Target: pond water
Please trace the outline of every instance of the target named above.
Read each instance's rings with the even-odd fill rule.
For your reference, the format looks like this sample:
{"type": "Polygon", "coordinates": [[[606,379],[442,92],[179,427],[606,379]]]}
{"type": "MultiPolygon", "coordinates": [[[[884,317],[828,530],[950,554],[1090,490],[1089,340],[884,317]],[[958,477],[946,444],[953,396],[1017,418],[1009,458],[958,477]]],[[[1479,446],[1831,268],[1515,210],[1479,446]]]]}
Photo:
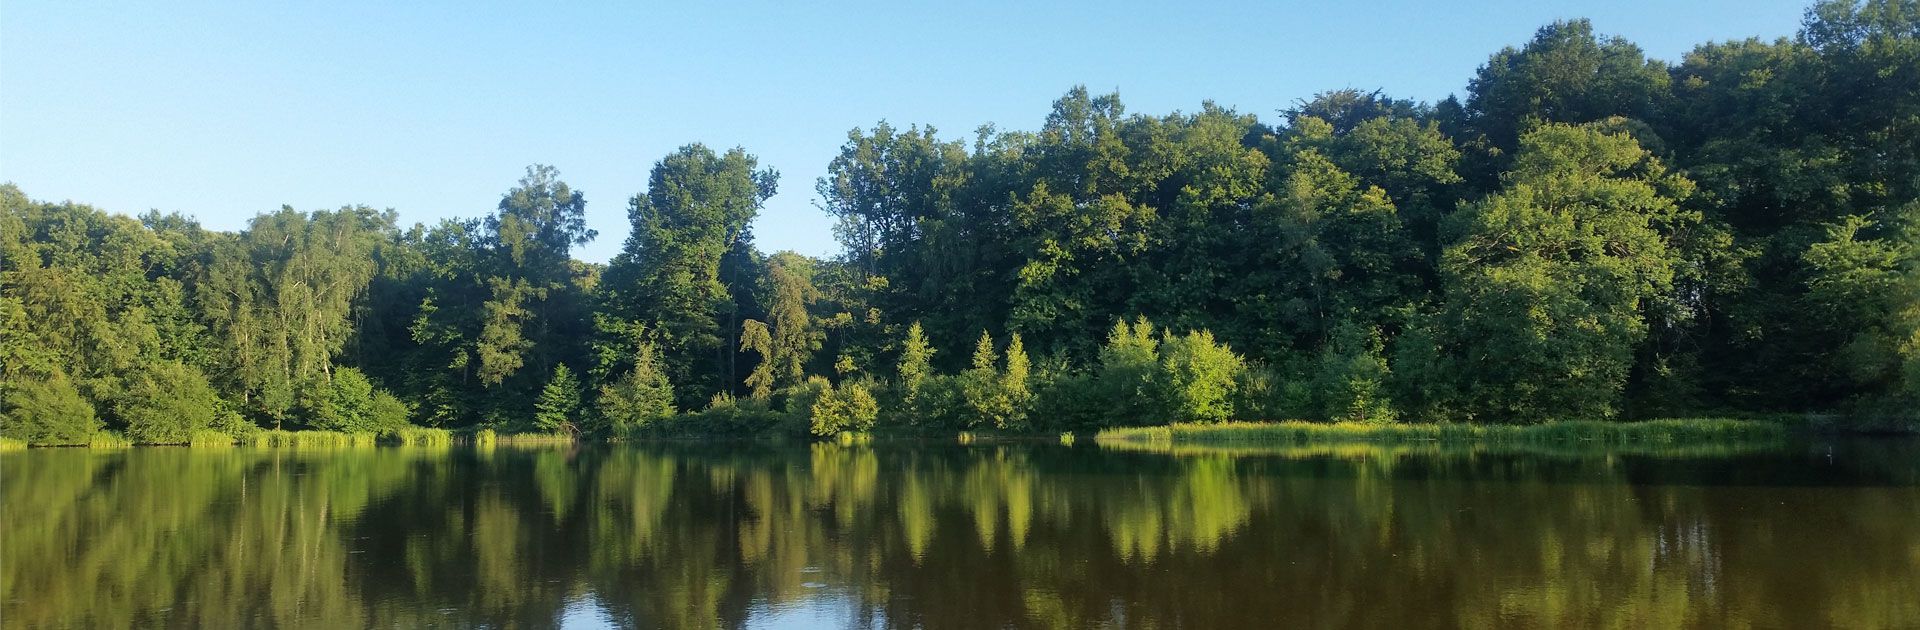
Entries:
{"type": "Polygon", "coordinates": [[[7,627],[1115,627],[1913,627],[1920,624],[1920,442],[1882,440],[1664,452],[1345,446],[1284,449],[1131,451],[1046,444],[654,444],[578,447],[313,450],[143,448],[113,452],[43,448],[0,457],[0,625],[7,627]]]}

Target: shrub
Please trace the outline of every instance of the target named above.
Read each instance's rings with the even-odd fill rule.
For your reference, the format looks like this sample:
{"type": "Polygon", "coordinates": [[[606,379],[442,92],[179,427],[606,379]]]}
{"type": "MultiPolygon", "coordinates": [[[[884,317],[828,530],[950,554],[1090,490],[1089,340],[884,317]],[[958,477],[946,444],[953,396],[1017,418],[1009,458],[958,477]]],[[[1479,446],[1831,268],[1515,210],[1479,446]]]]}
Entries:
{"type": "Polygon", "coordinates": [[[832,435],[843,432],[863,432],[871,429],[878,415],[878,405],[867,383],[856,380],[844,383],[837,389],[830,386],[822,391],[809,410],[810,427],[813,434],[821,436],[832,435]]]}
{"type": "Polygon", "coordinates": [[[163,362],[151,365],[132,378],[115,405],[116,414],[127,424],[127,435],[136,442],[158,444],[187,444],[200,431],[213,429],[224,413],[221,402],[200,370],[177,362],[163,362]]]}
{"type": "Polygon", "coordinates": [[[357,369],[345,367],[334,370],[331,379],[311,384],[303,390],[301,408],[308,425],[320,430],[354,433],[384,433],[406,426],[411,412],[406,405],[385,391],[376,389],[369,379],[357,369]]]}
{"type": "Polygon", "coordinates": [[[805,418],[784,413],[773,409],[768,401],[755,398],[740,400],[724,394],[716,394],[706,409],[676,417],[662,427],[669,433],[682,433],[710,436],[720,435],[739,436],[796,433],[805,433],[805,418]]]}
{"type": "Polygon", "coordinates": [[[1383,343],[1378,331],[1344,323],[1336,329],[1333,338],[1322,354],[1316,381],[1315,395],[1321,416],[1336,422],[1391,423],[1398,417],[1387,395],[1387,385],[1391,375],[1382,354],[1383,343]]]}
{"type": "Polygon", "coordinates": [[[534,425],[542,430],[552,432],[573,433],[577,431],[574,421],[574,417],[580,407],[580,383],[569,368],[563,364],[557,364],[551,378],[542,391],[536,403],[534,418],[534,425]]]}
{"type": "Polygon", "coordinates": [[[673,415],[673,389],[661,367],[655,346],[652,342],[642,342],[636,354],[634,367],[626,376],[601,388],[597,422],[591,429],[600,433],[622,436],[673,415]]]}
{"type": "Polygon", "coordinates": [[[1223,344],[1216,343],[1212,333],[1203,330],[1189,333],[1181,337],[1167,337],[1162,344],[1158,382],[1167,402],[1171,420],[1183,422],[1221,422],[1231,419],[1234,413],[1232,398],[1245,367],[1244,360],[1223,344]]]}
{"type": "Polygon", "coordinates": [[[26,380],[0,384],[0,435],[34,444],[62,445],[83,444],[102,427],[94,408],[80,393],[64,373],[56,372],[46,379],[26,380]]]}

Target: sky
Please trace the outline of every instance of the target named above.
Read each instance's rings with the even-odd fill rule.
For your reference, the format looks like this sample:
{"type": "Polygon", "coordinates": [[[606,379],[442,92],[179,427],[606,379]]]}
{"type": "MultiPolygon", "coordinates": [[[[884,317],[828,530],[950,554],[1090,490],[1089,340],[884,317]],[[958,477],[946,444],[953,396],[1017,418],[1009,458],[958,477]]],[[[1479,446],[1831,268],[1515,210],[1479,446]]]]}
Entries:
{"type": "Polygon", "coordinates": [[[1556,19],[1591,17],[1598,33],[1626,37],[1659,59],[1676,60],[1699,42],[1791,36],[1809,0],[1369,2],[911,2],[462,2],[95,2],[83,0],[6,0],[0,4],[0,175],[37,200],[71,200],[130,215],[153,209],[191,214],[211,229],[238,230],[257,213],[289,205],[306,211],[361,204],[398,211],[402,224],[486,215],[532,164],[551,164],[587,199],[587,222],[600,236],[575,256],[600,263],[616,254],[627,234],[626,201],[644,188],[652,163],[684,143],[744,148],[781,173],[779,191],[754,225],[760,248],[827,256],[838,251],[814,185],[851,130],[879,122],[934,125],[945,138],[967,138],[984,122],[1008,129],[1037,129],[1055,99],[1075,85],[1120,93],[1130,113],[1194,111],[1207,100],[1264,118],[1320,91],[1352,87],[1431,102],[1459,92],[1489,55],[1556,19]]]}

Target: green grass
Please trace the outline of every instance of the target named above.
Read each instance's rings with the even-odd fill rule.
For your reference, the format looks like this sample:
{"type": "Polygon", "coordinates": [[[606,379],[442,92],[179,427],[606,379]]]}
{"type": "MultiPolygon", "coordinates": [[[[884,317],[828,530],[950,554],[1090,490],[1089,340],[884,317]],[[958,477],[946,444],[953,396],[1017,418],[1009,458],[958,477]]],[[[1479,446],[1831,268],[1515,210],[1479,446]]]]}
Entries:
{"type": "Polygon", "coordinates": [[[113,431],[101,430],[92,434],[85,446],[94,449],[120,449],[131,448],[133,445],[132,441],[121,434],[113,431]]]}
{"type": "Polygon", "coordinates": [[[361,447],[374,446],[377,437],[371,433],[349,433],[330,431],[301,431],[263,430],[254,435],[251,445],[257,447],[330,448],[361,447]]]}
{"type": "Polygon", "coordinates": [[[1620,445],[1675,445],[1774,440],[1784,436],[1785,430],[1780,424],[1728,419],[1666,419],[1632,422],[1569,421],[1530,425],[1410,424],[1317,423],[1298,421],[1265,423],[1177,424],[1162,426],[1106,429],[1096,434],[1096,442],[1116,442],[1200,444],[1292,444],[1358,442],[1471,442],[1515,444],[1569,443],[1620,445]]]}
{"type": "Polygon", "coordinates": [[[223,432],[209,430],[195,431],[189,438],[188,446],[194,448],[232,448],[235,444],[235,437],[223,432]]]}
{"type": "Polygon", "coordinates": [[[392,432],[388,437],[395,443],[404,446],[450,446],[454,438],[452,432],[446,429],[415,427],[406,427],[392,432]]]}
{"type": "Polygon", "coordinates": [[[505,445],[544,445],[568,443],[576,442],[574,434],[560,432],[552,433],[538,433],[530,432],[523,433],[496,434],[495,438],[498,444],[505,445]]]}
{"type": "Polygon", "coordinates": [[[0,452],[22,451],[28,447],[25,441],[7,437],[0,437],[0,452]]]}
{"type": "Polygon", "coordinates": [[[472,438],[474,446],[478,447],[489,448],[494,447],[498,440],[498,435],[493,429],[480,429],[473,434],[472,438]]]}

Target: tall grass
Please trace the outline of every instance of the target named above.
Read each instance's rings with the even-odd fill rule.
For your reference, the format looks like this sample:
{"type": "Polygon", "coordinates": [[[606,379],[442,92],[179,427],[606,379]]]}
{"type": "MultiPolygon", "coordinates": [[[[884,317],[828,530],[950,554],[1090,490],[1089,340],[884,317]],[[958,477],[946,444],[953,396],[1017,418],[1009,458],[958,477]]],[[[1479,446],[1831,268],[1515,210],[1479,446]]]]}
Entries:
{"type": "Polygon", "coordinates": [[[27,449],[27,443],[22,440],[0,436],[0,452],[21,451],[27,449]]]}
{"type": "Polygon", "coordinates": [[[192,448],[232,448],[236,441],[233,436],[223,432],[211,430],[200,430],[191,434],[188,441],[188,446],[192,448]]]}
{"type": "Polygon", "coordinates": [[[393,442],[403,446],[447,446],[451,445],[453,438],[452,432],[446,429],[417,427],[410,426],[390,432],[389,437],[393,442]]]}
{"type": "Polygon", "coordinates": [[[1638,444],[1689,444],[1773,440],[1783,437],[1786,429],[1774,423],[1726,419],[1666,419],[1635,422],[1572,421],[1530,425],[1411,424],[1316,423],[1297,421],[1267,423],[1177,424],[1162,426],[1106,429],[1096,434],[1096,441],[1107,442],[1219,444],[1294,444],[1348,442],[1444,442],[1638,444]]]}
{"type": "Polygon", "coordinates": [[[303,431],[263,430],[254,435],[251,445],[257,447],[330,448],[363,447],[375,446],[376,440],[375,433],[349,433],[330,431],[303,431]]]}
{"type": "Polygon", "coordinates": [[[498,440],[498,435],[493,429],[480,429],[473,434],[473,444],[477,447],[485,447],[489,448],[495,446],[498,440]]]}
{"type": "MultiPolygon", "coordinates": [[[[519,433],[495,434],[495,440],[502,445],[546,445],[572,443],[577,440],[572,433],[556,432],[554,433],[519,433]]],[[[490,429],[484,432],[491,433],[490,429]]]]}

